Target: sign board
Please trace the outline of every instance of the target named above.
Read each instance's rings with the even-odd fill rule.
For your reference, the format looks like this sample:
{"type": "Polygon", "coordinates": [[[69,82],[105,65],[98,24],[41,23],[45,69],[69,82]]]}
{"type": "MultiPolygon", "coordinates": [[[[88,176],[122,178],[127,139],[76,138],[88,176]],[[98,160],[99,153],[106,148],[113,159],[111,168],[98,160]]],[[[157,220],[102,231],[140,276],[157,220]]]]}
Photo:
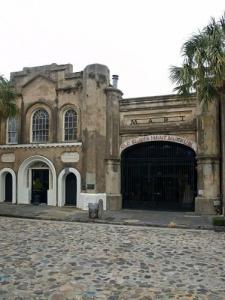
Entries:
{"type": "Polygon", "coordinates": [[[2,154],[1,159],[2,162],[15,162],[15,154],[13,153],[9,153],[7,154],[2,154]]]}
{"type": "Polygon", "coordinates": [[[61,156],[61,158],[62,162],[69,163],[74,162],[78,162],[79,160],[79,153],[77,152],[64,152],[61,156]]]}
{"type": "Polygon", "coordinates": [[[166,141],[178,143],[182,144],[191,148],[195,151],[197,150],[197,144],[193,141],[189,140],[189,139],[171,135],[150,135],[146,136],[142,136],[131,139],[121,144],[120,149],[121,152],[128,147],[132,146],[133,145],[146,142],[157,141],[166,141]]]}

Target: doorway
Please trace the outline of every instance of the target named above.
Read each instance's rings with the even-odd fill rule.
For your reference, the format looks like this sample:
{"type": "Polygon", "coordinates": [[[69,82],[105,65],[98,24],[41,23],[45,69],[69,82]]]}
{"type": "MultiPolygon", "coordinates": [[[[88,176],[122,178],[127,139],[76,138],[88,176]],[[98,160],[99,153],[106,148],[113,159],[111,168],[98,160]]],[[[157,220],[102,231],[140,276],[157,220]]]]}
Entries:
{"type": "Polygon", "coordinates": [[[121,191],[123,199],[123,208],[144,209],[182,211],[190,211],[194,210],[194,199],[196,195],[197,187],[196,164],[195,151],[184,145],[172,142],[156,141],[143,143],[129,147],[122,152],[121,159],[121,191]]]}
{"type": "Polygon", "coordinates": [[[65,204],[67,205],[76,206],[77,202],[77,180],[75,174],[71,173],[70,173],[66,176],[65,183],[65,204]]]}
{"type": "Polygon", "coordinates": [[[47,194],[49,187],[49,170],[47,169],[32,169],[32,196],[31,203],[34,204],[38,204],[45,203],[47,204],[48,195],[47,194]]]}
{"type": "Polygon", "coordinates": [[[5,178],[5,202],[12,202],[12,177],[11,173],[6,173],[5,178]]]}

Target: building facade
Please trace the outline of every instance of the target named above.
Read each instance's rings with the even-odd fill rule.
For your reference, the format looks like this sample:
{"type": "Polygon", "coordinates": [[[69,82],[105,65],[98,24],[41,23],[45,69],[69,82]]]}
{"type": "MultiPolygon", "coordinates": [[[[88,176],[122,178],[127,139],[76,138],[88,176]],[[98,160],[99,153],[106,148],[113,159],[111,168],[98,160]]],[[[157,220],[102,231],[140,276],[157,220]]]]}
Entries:
{"type": "Polygon", "coordinates": [[[220,204],[221,193],[220,184],[220,155],[219,108],[217,104],[210,104],[206,107],[199,104],[194,95],[188,99],[174,95],[127,99],[122,99],[122,93],[117,87],[117,79],[115,75],[111,86],[109,71],[106,66],[97,64],[89,65],[81,72],[73,72],[72,64],[60,65],[53,64],[39,67],[26,68],[18,72],[11,73],[11,81],[18,93],[17,104],[20,112],[18,116],[2,122],[0,130],[0,202],[9,201],[16,204],[44,203],[56,206],[72,205],[82,209],[87,209],[89,203],[103,199],[104,209],[117,210],[124,208],[146,209],[191,210],[201,214],[215,213],[220,204]]]}

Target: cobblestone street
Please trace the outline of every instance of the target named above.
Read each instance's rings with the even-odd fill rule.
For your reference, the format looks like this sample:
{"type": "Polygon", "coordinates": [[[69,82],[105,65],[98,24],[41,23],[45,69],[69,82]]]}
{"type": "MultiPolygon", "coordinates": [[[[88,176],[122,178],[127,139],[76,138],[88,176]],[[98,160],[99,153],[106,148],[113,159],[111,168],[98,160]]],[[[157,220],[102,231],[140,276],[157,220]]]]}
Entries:
{"type": "Polygon", "coordinates": [[[73,223],[50,221],[30,220],[0,217],[0,299],[13,300],[49,299],[53,300],[72,299],[79,300],[96,299],[119,300],[140,299],[144,300],[151,299],[225,299],[225,234],[206,230],[194,230],[167,228],[154,228],[97,224],[73,223]]]}

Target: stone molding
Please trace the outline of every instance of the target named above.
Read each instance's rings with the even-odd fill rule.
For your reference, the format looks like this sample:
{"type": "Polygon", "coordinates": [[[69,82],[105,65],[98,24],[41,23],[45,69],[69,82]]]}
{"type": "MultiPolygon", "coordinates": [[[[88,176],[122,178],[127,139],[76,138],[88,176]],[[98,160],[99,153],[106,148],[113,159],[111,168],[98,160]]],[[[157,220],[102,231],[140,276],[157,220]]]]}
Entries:
{"type": "Polygon", "coordinates": [[[198,154],[196,157],[197,160],[218,160],[219,162],[220,158],[220,155],[208,154],[204,155],[198,154]]]}
{"type": "Polygon", "coordinates": [[[27,148],[54,148],[73,147],[75,146],[82,147],[82,142],[77,142],[73,143],[54,143],[36,144],[23,144],[5,145],[0,145],[0,149],[10,149],[27,148]]]}

